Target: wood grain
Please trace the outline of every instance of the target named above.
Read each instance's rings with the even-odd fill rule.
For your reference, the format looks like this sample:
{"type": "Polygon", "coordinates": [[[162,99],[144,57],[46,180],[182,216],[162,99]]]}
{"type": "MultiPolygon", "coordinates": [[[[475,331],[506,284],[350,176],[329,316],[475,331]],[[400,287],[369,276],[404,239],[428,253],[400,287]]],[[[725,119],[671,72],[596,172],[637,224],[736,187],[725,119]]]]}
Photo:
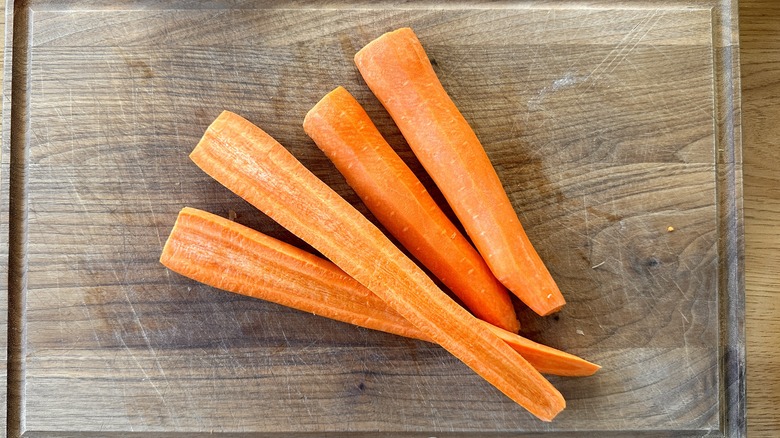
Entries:
{"type": "MultiPolygon", "coordinates": [[[[7,382],[8,374],[8,304],[7,287],[2,287],[0,292],[0,382],[7,382]]],[[[0,438],[6,437],[7,414],[8,410],[7,384],[0,384],[0,438]]],[[[0,246],[4,247],[8,246],[8,221],[7,208],[0,208],[0,246]]],[[[8,279],[8,251],[0,251],[0,282],[7,285],[8,279]]],[[[5,48],[5,15],[3,12],[0,16],[0,47],[5,48]]],[[[0,179],[2,174],[8,172],[6,164],[8,157],[3,156],[3,148],[0,148],[0,179]]],[[[0,129],[4,142],[8,134],[6,127],[3,123],[4,117],[0,117],[0,129]]],[[[5,67],[5,56],[8,52],[4,50],[0,60],[0,67],[5,67]]],[[[0,81],[0,96],[2,93],[4,81],[0,81]]],[[[0,11],[5,12],[5,4],[0,5],[0,11]]],[[[4,102],[3,111],[8,104],[4,102]]],[[[0,203],[7,203],[4,198],[0,203]]],[[[4,195],[6,190],[0,190],[4,195]]],[[[5,73],[4,68],[0,68],[5,73]]]]}
{"type": "Polygon", "coordinates": [[[780,403],[780,346],[777,342],[780,331],[780,285],[776,268],[780,260],[780,234],[777,230],[780,225],[780,151],[777,147],[780,129],[776,121],[780,119],[780,29],[777,25],[780,20],[780,4],[770,0],[744,0],[740,2],[741,52],[742,70],[745,179],[746,283],[748,377],[748,431],[750,437],[776,437],[780,431],[780,413],[777,408],[780,403]]]}
{"type": "Polygon", "coordinates": [[[597,431],[601,434],[698,435],[723,428],[722,365],[718,342],[723,316],[716,291],[725,284],[721,270],[730,256],[721,253],[722,182],[729,144],[715,115],[722,110],[720,49],[730,49],[706,1],[696,1],[689,10],[673,2],[648,2],[649,7],[441,8],[350,10],[342,5],[329,11],[299,9],[220,11],[120,8],[59,8],[43,2],[33,15],[29,99],[30,140],[26,152],[26,310],[24,428],[28,434],[156,432],[422,432],[560,432],[597,431]],[[345,85],[365,106],[389,141],[419,174],[421,170],[393,124],[363,84],[350,60],[355,50],[380,33],[405,23],[416,27],[446,87],[484,142],[532,239],[566,294],[569,304],[556,318],[539,319],[520,308],[525,335],[600,362],[605,370],[588,379],[553,379],[570,404],[553,425],[540,425],[436,346],[354,328],[266,303],[214,291],[167,272],[156,260],[178,209],[187,204],[226,216],[232,210],[238,221],[300,245],[298,241],[200,173],[185,156],[220,109],[233,109],[265,128],[329,184],[364,211],[353,193],[299,128],[304,113],[336,84],[345,85]]]}

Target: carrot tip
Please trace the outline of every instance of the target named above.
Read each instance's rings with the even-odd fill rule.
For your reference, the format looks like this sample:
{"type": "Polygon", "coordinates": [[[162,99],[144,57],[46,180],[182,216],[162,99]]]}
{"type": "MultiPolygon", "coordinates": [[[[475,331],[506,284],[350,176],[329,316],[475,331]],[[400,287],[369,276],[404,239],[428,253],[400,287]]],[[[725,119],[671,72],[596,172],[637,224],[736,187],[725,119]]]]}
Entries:
{"type": "Polygon", "coordinates": [[[425,190],[421,191],[422,183],[385,140],[359,102],[344,88],[340,86],[325,95],[307,114],[303,124],[304,131],[328,157],[372,213],[399,242],[451,290],[475,316],[517,334],[520,327],[508,292],[494,276],[482,258],[425,190]]]}
{"type": "Polygon", "coordinates": [[[556,307],[551,308],[545,312],[540,314],[540,316],[548,316],[557,312],[561,310],[565,304],[566,303],[563,303],[556,307]]]}

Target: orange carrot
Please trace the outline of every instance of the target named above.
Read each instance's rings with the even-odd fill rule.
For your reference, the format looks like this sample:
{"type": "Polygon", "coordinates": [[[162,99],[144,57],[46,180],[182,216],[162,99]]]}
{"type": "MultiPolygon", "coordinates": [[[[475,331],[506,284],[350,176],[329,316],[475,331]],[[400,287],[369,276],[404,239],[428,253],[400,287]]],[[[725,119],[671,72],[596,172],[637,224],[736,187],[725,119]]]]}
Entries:
{"type": "Polygon", "coordinates": [[[241,117],[225,111],[211,125],[189,157],[204,171],[312,246],[375,294],[432,340],[454,355],[506,395],[542,420],[550,421],[566,406],[563,397],[544,377],[514,350],[437,287],[417,265],[407,257],[375,226],[351,205],[310,172],[281,145],[266,133],[241,117]]]}
{"type": "Polygon", "coordinates": [[[484,325],[516,351],[526,360],[534,366],[541,373],[563,376],[588,376],[593,374],[602,367],[579,357],[530,340],[521,336],[506,331],[485,322],[484,325]]]}
{"type": "Polygon", "coordinates": [[[441,191],[496,277],[534,311],[545,316],[561,308],[565,301],[553,279],[530,242],[505,191],[486,153],[474,132],[441,85],[419,40],[411,29],[404,28],[383,35],[367,45],[355,55],[355,62],[366,83],[391,115],[413,151],[441,191]]]}
{"type": "Polygon", "coordinates": [[[508,292],[494,276],[482,258],[439,207],[416,176],[384,139],[362,107],[346,89],[339,87],[328,94],[307,113],[303,125],[305,131],[328,156],[369,209],[393,236],[456,295],[474,315],[501,328],[516,333],[520,327],[508,292]]]}
{"type": "Polygon", "coordinates": [[[372,293],[333,264],[317,256],[227,219],[194,208],[184,208],[180,213],[162,252],[160,262],[173,271],[213,287],[248,296],[265,300],[340,321],[416,339],[426,339],[422,333],[372,293]]]}
{"type": "MultiPolygon", "coordinates": [[[[407,321],[375,295],[332,263],[298,248],[224,218],[194,208],[184,208],[180,213],[162,251],[160,262],[173,271],[213,287],[235,293],[269,301],[307,312],[363,327],[421,340],[430,340],[422,332],[407,321]]],[[[600,367],[581,358],[537,343],[484,322],[486,326],[520,354],[542,373],[567,376],[586,376],[595,373],[600,367]]]]}

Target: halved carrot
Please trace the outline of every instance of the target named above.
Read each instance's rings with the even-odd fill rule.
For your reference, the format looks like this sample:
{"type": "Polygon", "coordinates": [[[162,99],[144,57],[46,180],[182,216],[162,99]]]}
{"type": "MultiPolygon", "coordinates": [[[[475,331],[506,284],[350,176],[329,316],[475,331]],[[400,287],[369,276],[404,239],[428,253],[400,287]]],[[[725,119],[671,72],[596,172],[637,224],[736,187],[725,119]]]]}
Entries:
{"type": "MultiPolygon", "coordinates": [[[[210,213],[192,208],[183,208],[180,213],[163,249],[160,262],[171,270],[187,277],[219,289],[276,303],[314,314],[363,327],[421,340],[430,340],[427,336],[407,321],[374,294],[329,261],[237,223],[210,213]]],[[[537,343],[484,322],[486,326],[524,357],[533,366],[542,373],[567,376],[586,376],[595,373],[600,367],[579,357],[537,343]]]]}
{"type": "Polygon", "coordinates": [[[520,327],[508,292],[494,276],[482,258],[439,207],[416,176],[384,139],[362,107],[346,89],[338,87],[320,100],[306,115],[303,125],[305,131],[328,156],[369,209],[391,234],[454,293],[475,316],[516,334],[520,327]]]}
{"type": "Polygon", "coordinates": [[[380,36],[355,54],[355,62],[366,83],[390,114],[421,163],[440,189],[479,251],[497,278],[526,304],[540,315],[546,315],[561,309],[565,301],[555,282],[530,242],[507,195],[484,149],[472,129],[443,88],[419,40],[411,29],[403,28],[380,36]]]}
{"type": "Polygon", "coordinates": [[[506,395],[542,420],[550,421],[566,406],[563,397],[544,377],[514,350],[437,287],[418,266],[401,252],[382,232],[345,200],[310,172],[281,145],[261,129],[235,114],[225,111],[213,122],[190,156],[201,169],[311,245],[347,273],[375,294],[432,340],[454,355],[506,395]]]}

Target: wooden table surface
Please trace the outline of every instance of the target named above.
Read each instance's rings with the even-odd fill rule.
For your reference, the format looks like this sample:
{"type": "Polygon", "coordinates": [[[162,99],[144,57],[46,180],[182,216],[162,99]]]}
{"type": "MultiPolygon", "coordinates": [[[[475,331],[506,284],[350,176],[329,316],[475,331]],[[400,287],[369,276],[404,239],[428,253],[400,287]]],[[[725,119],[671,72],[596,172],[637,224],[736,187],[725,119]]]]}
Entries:
{"type": "Polygon", "coordinates": [[[780,430],[780,410],[776,409],[780,401],[780,344],[776,341],[780,333],[780,284],[776,267],[780,259],[780,231],[780,149],[777,144],[780,136],[780,62],[780,3],[775,0],[742,0],[739,9],[740,18],[743,142],[744,176],[744,201],[746,256],[747,381],[748,389],[748,437],[776,436],[780,430]]]}
{"type": "Polygon", "coordinates": [[[780,3],[775,0],[742,0],[739,9],[740,13],[743,115],[744,201],[746,256],[746,298],[748,385],[748,437],[775,437],[780,429],[780,411],[776,408],[780,400],[780,344],[776,340],[780,333],[780,314],[776,311],[780,302],[780,281],[776,275],[776,267],[780,259],[780,234],[776,231],[780,220],[780,149],[774,145],[780,134],[780,67],[780,3]]]}

